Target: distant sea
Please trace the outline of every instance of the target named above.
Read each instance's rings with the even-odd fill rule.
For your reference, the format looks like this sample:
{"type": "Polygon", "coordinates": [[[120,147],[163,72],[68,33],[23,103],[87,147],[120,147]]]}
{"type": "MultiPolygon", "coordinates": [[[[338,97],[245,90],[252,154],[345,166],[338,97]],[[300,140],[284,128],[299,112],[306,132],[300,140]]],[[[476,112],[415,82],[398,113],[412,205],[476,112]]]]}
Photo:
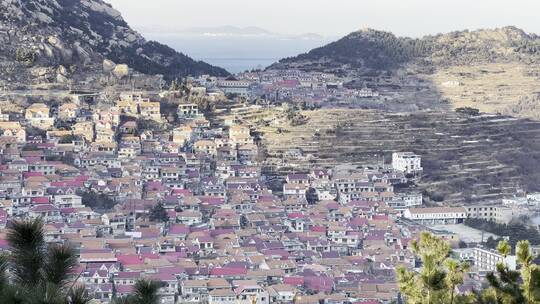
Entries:
{"type": "Polygon", "coordinates": [[[280,60],[282,58],[203,58],[199,59],[202,60],[213,65],[218,66],[224,68],[228,71],[233,73],[237,73],[242,72],[247,70],[258,69],[263,69],[280,60]]]}
{"type": "Polygon", "coordinates": [[[296,55],[307,52],[314,48],[322,46],[330,42],[329,38],[313,39],[297,39],[269,36],[232,36],[228,37],[216,36],[193,36],[177,34],[157,33],[145,33],[144,35],[151,39],[166,44],[187,55],[197,60],[202,60],[207,62],[224,68],[230,72],[235,73],[258,68],[264,68],[286,57],[296,56],[296,55]]]}

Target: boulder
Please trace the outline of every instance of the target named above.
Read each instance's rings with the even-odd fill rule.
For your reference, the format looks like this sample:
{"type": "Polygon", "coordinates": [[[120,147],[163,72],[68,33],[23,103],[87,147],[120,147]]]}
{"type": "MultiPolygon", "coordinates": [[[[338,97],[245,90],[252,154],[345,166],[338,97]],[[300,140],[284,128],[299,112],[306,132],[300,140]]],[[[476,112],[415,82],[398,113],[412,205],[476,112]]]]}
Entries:
{"type": "Polygon", "coordinates": [[[51,72],[52,74],[52,69],[47,67],[38,67],[37,68],[33,68],[30,72],[32,76],[37,77],[45,77],[50,76],[51,72]]]}
{"type": "Polygon", "coordinates": [[[69,73],[67,69],[62,65],[60,65],[57,69],[57,74],[60,75],[67,76],[69,73]]]}
{"type": "Polygon", "coordinates": [[[103,70],[105,73],[109,73],[116,69],[116,64],[112,61],[108,59],[104,59],[106,60],[103,60],[103,70]]]}
{"type": "Polygon", "coordinates": [[[119,79],[126,77],[129,75],[129,66],[126,64],[117,64],[113,71],[114,76],[118,78],[119,79]]]}
{"type": "Polygon", "coordinates": [[[66,84],[64,83],[69,83],[69,79],[70,80],[67,76],[61,74],[57,74],[56,78],[56,82],[59,83],[66,84]]]}

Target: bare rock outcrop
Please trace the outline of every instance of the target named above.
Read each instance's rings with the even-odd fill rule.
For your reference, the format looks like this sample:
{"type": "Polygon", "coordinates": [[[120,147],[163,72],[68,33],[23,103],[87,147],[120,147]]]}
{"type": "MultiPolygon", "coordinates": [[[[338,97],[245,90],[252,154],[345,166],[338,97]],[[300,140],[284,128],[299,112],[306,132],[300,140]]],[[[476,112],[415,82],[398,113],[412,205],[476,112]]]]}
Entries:
{"type": "Polygon", "coordinates": [[[33,83],[47,81],[58,81],[63,82],[72,78],[78,79],[97,76],[110,73],[116,70],[115,75],[125,77],[126,71],[131,69],[139,73],[151,75],[161,74],[167,79],[172,79],[190,74],[195,75],[201,74],[228,75],[226,71],[203,62],[193,60],[187,56],[159,43],[145,40],[143,36],[129,27],[117,10],[102,0],[0,0],[0,79],[26,83],[33,83]],[[125,64],[131,65],[126,68],[125,64]]]}

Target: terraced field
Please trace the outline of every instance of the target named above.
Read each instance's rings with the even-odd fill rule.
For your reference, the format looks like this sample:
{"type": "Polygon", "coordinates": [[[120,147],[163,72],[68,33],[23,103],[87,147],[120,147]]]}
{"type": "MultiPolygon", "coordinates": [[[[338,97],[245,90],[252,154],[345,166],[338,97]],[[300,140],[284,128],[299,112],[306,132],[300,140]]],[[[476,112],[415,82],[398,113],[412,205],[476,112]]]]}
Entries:
{"type": "Polygon", "coordinates": [[[384,158],[388,164],[393,151],[413,151],[422,155],[425,172],[417,184],[428,196],[438,202],[442,200],[445,204],[454,204],[496,201],[520,191],[540,191],[540,122],[530,120],[491,115],[472,117],[450,112],[417,112],[413,114],[396,114],[373,111],[342,109],[329,109],[301,112],[308,119],[304,125],[291,126],[279,110],[243,110],[238,116],[245,123],[250,124],[260,132],[267,156],[266,164],[278,172],[303,171],[313,167],[332,167],[338,164],[368,165],[381,165],[384,158]],[[301,157],[290,152],[297,148],[302,152],[301,157]]]}
{"type": "Polygon", "coordinates": [[[427,82],[434,84],[434,90],[439,92],[441,96],[449,101],[453,107],[473,107],[488,113],[500,113],[520,117],[540,119],[540,100],[538,86],[540,79],[540,68],[537,64],[531,65],[514,63],[510,64],[500,64],[492,63],[488,64],[461,66],[454,66],[438,69],[436,73],[424,76],[427,82]]]}

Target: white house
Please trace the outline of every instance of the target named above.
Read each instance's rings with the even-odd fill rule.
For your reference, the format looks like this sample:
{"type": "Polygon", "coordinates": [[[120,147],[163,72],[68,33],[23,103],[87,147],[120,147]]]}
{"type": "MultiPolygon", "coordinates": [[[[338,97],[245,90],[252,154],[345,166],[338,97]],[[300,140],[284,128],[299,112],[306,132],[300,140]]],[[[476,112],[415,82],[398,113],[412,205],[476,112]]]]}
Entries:
{"type": "Polygon", "coordinates": [[[229,289],[217,289],[219,290],[214,290],[209,293],[208,302],[210,304],[238,304],[235,292],[229,289]]]}
{"type": "Polygon", "coordinates": [[[424,170],[421,165],[421,157],[411,152],[396,152],[392,154],[392,165],[393,169],[399,171],[403,172],[407,174],[416,174],[420,173],[424,170]]]}

